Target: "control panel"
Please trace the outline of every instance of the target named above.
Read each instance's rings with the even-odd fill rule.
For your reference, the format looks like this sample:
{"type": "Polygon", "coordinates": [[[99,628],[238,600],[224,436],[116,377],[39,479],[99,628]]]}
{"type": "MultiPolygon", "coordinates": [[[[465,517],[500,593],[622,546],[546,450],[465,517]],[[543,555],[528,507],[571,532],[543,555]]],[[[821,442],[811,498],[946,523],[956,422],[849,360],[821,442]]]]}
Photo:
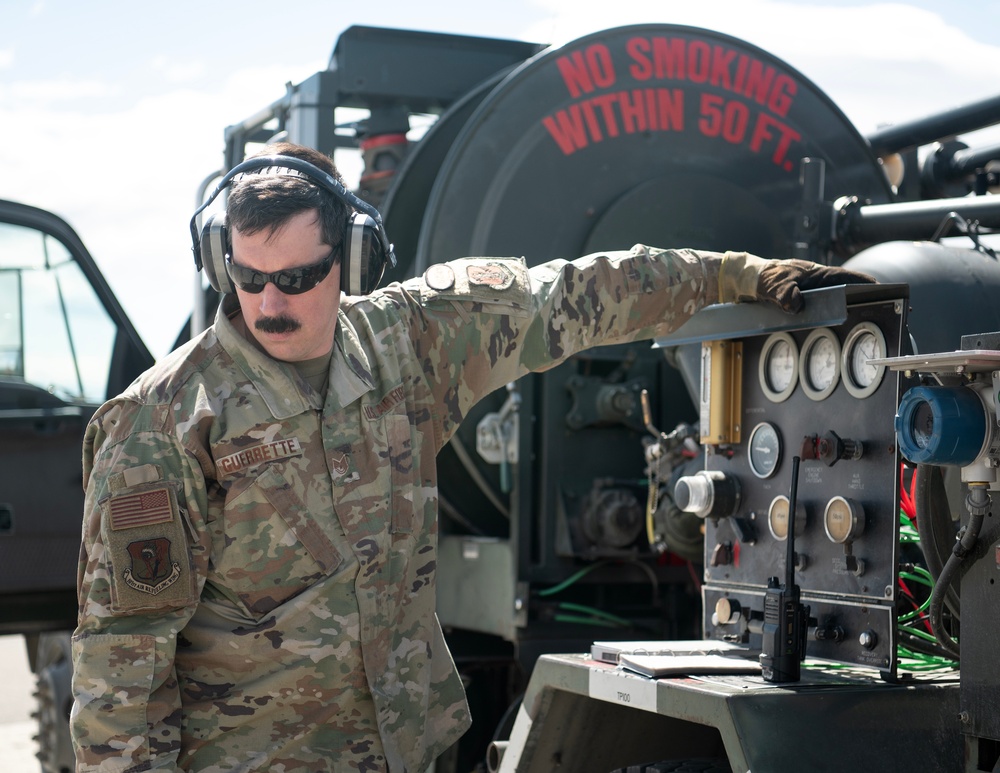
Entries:
{"type": "Polygon", "coordinates": [[[830,288],[807,293],[806,311],[794,316],[751,304],[725,308],[702,329],[701,439],[705,454],[704,469],[679,479],[673,492],[677,506],[704,518],[704,636],[760,648],[768,593],[786,573],[788,535],[793,531],[794,582],[802,596],[805,656],[876,668],[894,675],[896,662],[896,608],[899,555],[899,487],[900,463],[893,423],[900,392],[899,374],[873,361],[899,355],[907,310],[905,285],[830,288]]]}

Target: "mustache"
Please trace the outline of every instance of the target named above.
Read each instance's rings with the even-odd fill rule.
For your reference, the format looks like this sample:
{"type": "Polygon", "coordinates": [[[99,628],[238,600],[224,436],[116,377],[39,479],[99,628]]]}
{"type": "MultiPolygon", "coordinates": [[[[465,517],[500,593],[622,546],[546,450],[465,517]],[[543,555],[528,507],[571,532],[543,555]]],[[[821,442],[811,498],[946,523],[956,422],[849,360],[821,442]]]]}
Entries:
{"type": "Polygon", "coordinates": [[[293,332],[299,329],[301,325],[297,320],[285,315],[280,315],[273,317],[261,317],[255,323],[254,327],[259,331],[266,333],[278,334],[282,333],[293,332]]]}

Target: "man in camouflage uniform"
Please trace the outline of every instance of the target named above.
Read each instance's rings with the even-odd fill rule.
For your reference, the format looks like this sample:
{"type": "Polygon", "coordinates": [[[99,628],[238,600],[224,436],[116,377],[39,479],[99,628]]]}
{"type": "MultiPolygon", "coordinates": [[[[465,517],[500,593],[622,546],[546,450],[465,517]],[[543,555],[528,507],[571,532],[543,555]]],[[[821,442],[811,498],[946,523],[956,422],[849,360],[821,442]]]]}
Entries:
{"type": "MultiPolygon", "coordinates": [[[[656,337],[675,329],[702,307],[719,301],[768,300],[791,309],[800,304],[799,288],[859,280],[856,275],[803,262],[766,261],[741,253],[666,251],[642,247],[527,268],[521,259],[474,258],[433,265],[422,277],[360,297],[341,297],[339,256],[346,205],[299,176],[277,174],[233,183],[228,204],[234,282],[242,268],[270,273],[261,291],[227,295],[211,329],[164,359],[96,413],[87,430],[84,451],[86,507],[79,581],[80,613],[74,640],[74,736],[79,771],[348,771],[420,773],[471,723],[463,689],[434,613],[438,506],[435,457],[477,400],[530,371],[545,369],[588,347],[656,337]],[[278,290],[276,272],[304,266],[318,284],[299,295],[278,290]]],[[[329,159],[303,148],[279,145],[267,151],[299,156],[335,174],[329,159]]]]}

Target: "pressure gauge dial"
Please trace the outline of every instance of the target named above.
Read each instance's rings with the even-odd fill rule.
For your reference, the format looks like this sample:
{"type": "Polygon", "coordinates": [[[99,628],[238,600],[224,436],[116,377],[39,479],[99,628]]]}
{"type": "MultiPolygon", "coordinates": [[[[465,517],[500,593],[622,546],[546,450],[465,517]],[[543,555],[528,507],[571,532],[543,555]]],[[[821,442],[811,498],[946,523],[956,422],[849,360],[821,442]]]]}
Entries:
{"type": "Polygon", "coordinates": [[[871,322],[861,322],[852,329],[845,340],[842,355],[842,368],[845,386],[850,394],[858,398],[869,397],[880,385],[886,369],[886,365],[872,365],[869,360],[887,357],[886,344],[882,331],[871,322]]]}
{"type": "Polygon", "coordinates": [[[828,328],[819,328],[812,331],[802,344],[799,365],[799,375],[803,390],[810,399],[817,401],[826,399],[833,391],[838,384],[840,372],[841,346],[835,334],[828,328]]]}
{"type": "Polygon", "coordinates": [[[798,370],[799,354],[797,344],[790,334],[782,332],[773,334],[766,339],[761,352],[759,368],[759,382],[764,395],[772,402],[781,402],[787,399],[795,389],[798,379],[798,370]]]}
{"type": "Polygon", "coordinates": [[[859,503],[841,496],[835,496],[827,503],[824,514],[824,527],[827,537],[836,544],[842,544],[855,540],[865,529],[865,512],[859,503]]]}
{"type": "MultiPolygon", "coordinates": [[[[768,527],[772,535],[776,540],[783,541],[787,538],[788,526],[789,500],[785,495],[778,495],[772,501],[768,510],[768,527]]],[[[797,502],[794,520],[795,535],[799,536],[804,528],[806,517],[805,509],[801,503],[797,502]]]]}
{"type": "Polygon", "coordinates": [[[760,422],[751,432],[748,444],[748,461],[752,472],[759,478],[765,479],[771,477],[777,469],[781,454],[782,447],[780,436],[775,426],[768,422],[760,422]]]}

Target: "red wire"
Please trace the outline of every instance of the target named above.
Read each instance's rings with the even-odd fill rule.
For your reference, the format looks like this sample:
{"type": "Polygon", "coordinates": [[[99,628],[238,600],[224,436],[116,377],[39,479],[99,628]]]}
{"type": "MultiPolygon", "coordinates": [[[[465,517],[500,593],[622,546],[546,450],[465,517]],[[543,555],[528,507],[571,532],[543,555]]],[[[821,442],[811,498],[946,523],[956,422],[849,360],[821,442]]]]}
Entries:
{"type": "MultiPolygon", "coordinates": [[[[911,520],[915,520],[915,504],[912,493],[908,491],[905,484],[904,465],[900,464],[900,506],[906,516],[911,520]]],[[[911,479],[911,492],[913,485],[913,480],[915,480],[915,471],[911,479]]]]}

